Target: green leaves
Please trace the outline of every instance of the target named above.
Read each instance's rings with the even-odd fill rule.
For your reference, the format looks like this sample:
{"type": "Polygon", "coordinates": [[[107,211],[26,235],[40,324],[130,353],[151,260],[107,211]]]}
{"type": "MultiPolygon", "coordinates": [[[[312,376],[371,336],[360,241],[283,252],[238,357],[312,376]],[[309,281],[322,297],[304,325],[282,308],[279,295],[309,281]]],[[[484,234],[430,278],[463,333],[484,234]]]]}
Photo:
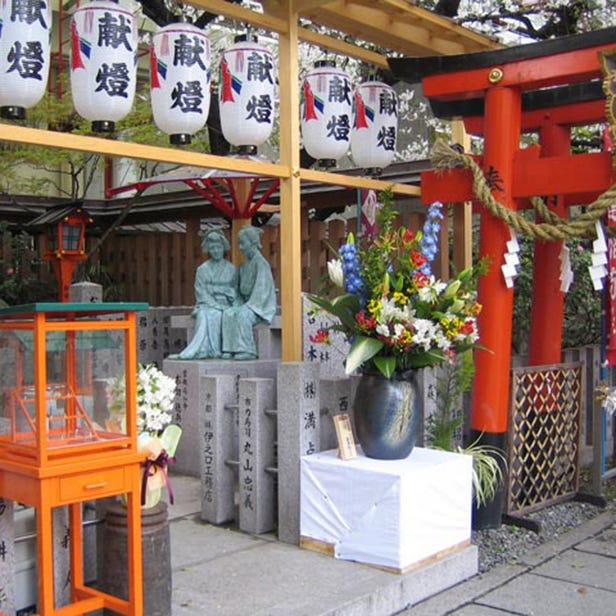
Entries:
{"type": "Polygon", "coordinates": [[[358,296],[345,294],[336,297],[331,300],[315,295],[308,295],[309,300],[339,320],[345,331],[353,331],[356,327],[355,315],[361,308],[358,296]]]}
{"type": "MultiPolygon", "coordinates": [[[[384,346],[383,341],[359,335],[355,337],[348,354],[345,366],[345,373],[350,374],[363,365],[378,354],[384,346]]],[[[388,358],[379,358],[383,360],[388,358]]],[[[391,358],[395,362],[395,358],[391,358]]]]}
{"type": "Polygon", "coordinates": [[[397,362],[396,358],[392,356],[386,357],[376,357],[373,359],[373,363],[386,378],[391,378],[395,371],[396,370],[397,362]]]}

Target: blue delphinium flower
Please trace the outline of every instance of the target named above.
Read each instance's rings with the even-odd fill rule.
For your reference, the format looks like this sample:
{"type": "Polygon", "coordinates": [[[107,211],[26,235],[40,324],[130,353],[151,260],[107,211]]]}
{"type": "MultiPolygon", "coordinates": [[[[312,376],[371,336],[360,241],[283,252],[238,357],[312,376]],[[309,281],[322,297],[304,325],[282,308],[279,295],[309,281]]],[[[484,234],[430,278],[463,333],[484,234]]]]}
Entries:
{"type": "Polygon", "coordinates": [[[364,295],[364,282],[360,273],[360,266],[357,247],[351,234],[348,242],[340,247],[339,254],[341,258],[344,277],[344,282],[347,293],[359,296],[361,300],[364,295]]]}
{"type": "Polygon", "coordinates": [[[432,272],[430,264],[435,258],[438,251],[439,243],[438,239],[441,225],[440,221],[445,217],[441,211],[442,203],[437,201],[431,204],[428,210],[426,220],[423,227],[421,240],[420,244],[422,253],[426,257],[427,261],[420,269],[422,273],[429,276],[432,272]]]}

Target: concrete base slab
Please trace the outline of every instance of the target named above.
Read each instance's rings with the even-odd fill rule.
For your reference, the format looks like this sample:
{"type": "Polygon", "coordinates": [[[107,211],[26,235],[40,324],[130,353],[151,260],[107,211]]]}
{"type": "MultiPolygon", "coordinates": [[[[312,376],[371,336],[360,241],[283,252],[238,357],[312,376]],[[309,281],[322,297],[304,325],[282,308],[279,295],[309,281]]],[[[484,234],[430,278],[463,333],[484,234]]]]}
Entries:
{"type": "Polygon", "coordinates": [[[590,552],[616,558],[616,527],[609,528],[596,537],[583,542],[577,546],[576,546],[578,550],[590,552]]]}
{"type": "Polygon", "coordinates": [[[477,549],[471,546],[426,567],[404,575],[392,574],[363,565],[339,560],[276,541],[269,541],[249,535],[184,519],[171,524],[173,575],[173,616],[201,616],[206,613],[224,616],[239,616],[249,613],[253,616],[360,616],[381,616],[398,612],[407,606],[453,585],[475,574],[477,570],[477,549]],[[251,610],[246,611],[248,602],[251,610]]]}
{"type": "Polygon", "coordinates": [[[535,569],[535,574],[566,581],[586,587],[602,588],[616,593],[616,559],[597,554],[573,550],[558,556],[535,569]]]}
{"type": "MultiPolygon", "coordinates": [[[[571,615],[604,616],[613,613],[616,597],[613,592],[606,590],[590,587],[584,584],[564,581],[534,574],[528,574],[520,577],[476,600],[474,603],[498,609],[507,610],[507,614],[539,614],[543,616],[561,616],[565,614],[571,615]]],[[[457,616],[465,612],[453,612],[457,616]]],[[[596,573],[598,569],[592,569],[596,573]]]]}
{"type": "Polygon", "coordinates": [[[201,522],[199,518],[198,480],[184,476],[171,476],[177,505],[169,507],[173,588],[172,609],[173,616],[247,616],[383,616],[393,614],[474,576],[478,569],[477,547],[471,545],[407,574],[390,573],[370,566],[338,559],[278,541],[273,534],[253,535],[201,522]],[[192,502],[195,513],[186,515],[192,502]]]}

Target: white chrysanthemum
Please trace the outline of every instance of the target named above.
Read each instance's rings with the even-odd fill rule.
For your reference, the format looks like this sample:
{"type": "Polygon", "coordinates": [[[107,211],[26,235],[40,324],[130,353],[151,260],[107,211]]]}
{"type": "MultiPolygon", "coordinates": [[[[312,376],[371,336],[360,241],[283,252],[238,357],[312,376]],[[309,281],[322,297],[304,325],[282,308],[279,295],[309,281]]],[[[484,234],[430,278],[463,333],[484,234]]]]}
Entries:
{"type": "Polygon", "coordinates": [[[418,295],[420,300],[426,302],[435,302],[438,298],[441,293],[447,288],[447,284],[439,280],[435,280],[435,276],[430,276],[430,282],[426,285],[418,290],[418,295]]]}
{"type": "MultiPolygon", "coordinates": [[[[171,412],[175,401],[176,381],[163,373],[153,364],[145,366],[140,366],[137,375],[137,426],[138,432],[147,432],[154,435],[159,435],[172,420],[171,412]]],[[[113,381],[110,387],[111,408],[124,411],[126,404],[126,390],[124,377],[119,377],[113,381]]]]}
{"type": "Polygon", "coordinates": [[[435,343],[438,348],[444,351],[450,349],[452,345],[452,341],[448,338],[442,328],[438,326],[438,331],[435,337],[435,343]]]}
{"type": "Polygon", "coordinates": [[[437,325],[431,321],[426,319],[416,319],[413,323],[415,331],[412,337],[413,343],[418,346],[422,346],[425,351],[427,351],[432,347],[437,335],[437,325]]]}
{"type": "Polygon", "coordinates": [[[404,325],[400,323],[396,323],[394,326],[394,335],[396,339],[401,338],[404,333],[406,329],[404,325]]]}
{"type": "Polygon", "coordinates": [[[379,318],[379,321],[389,323],[403,321],[407,320],[407,310],[404,308],[400,308],[393,299],[386,298],[382,300],[382,305],[379,318]]]}
{"type": "Polygon", "coordinates": [[[376,327],[376,332],[380,335],[385,337],[389,337],[390,335],[389,327],[386,324],[382,323],[378,323],[376,327]]]}

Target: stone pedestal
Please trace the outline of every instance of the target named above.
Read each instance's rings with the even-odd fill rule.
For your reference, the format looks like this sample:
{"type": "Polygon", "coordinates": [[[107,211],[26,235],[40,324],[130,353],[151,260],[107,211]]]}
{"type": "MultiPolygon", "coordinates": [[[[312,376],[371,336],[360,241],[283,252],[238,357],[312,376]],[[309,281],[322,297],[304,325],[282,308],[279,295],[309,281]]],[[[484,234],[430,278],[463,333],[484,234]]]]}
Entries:
{"type": "Polygon", "coordinates": [[[226,375],[235,379],[236,387],[235,405],[237,405],[237,390],[240,378],[276,378],[279,360],[256,360],[246,361],[224,360],[187,360],[165,359],[163,365],[163,372],[177,381],[177,392],[172,421],[183,429],[183,434],[176,452],[175,472],[201,477],[201,457],[196,453],[201,450],[203,429],[200,419],[203,410],[208,403],[203,385],[202,378],[208,376],[226,375]]]}
{"type": "Polygon", "coordinates": [[[2,557],[0,559],[0,613],[11,614],[15,612],[15,592],[16,570],[15,546],[14,542],[15,536],[14,511],[14,505],[12,501],[0,498],[0,548],[2,557]]]}
{"type": "MultiPolygon", "coordinates": [[[[169,524],[167,505],[163,501],[154,507],[142,510],[142,547],[143,569],[143,614],[149,616],[171,616],[171,605],[172,583],[169,524]]],[[[103,552],[101,578],[99,585],[101,590],[128,600],[127,547],[127,521],[126,508],[118,503],[110,503],[107,508],[103,531],[101,548],[103,552]]],[[[106,614],[116,613],[107,611],[106,614]]]]}

